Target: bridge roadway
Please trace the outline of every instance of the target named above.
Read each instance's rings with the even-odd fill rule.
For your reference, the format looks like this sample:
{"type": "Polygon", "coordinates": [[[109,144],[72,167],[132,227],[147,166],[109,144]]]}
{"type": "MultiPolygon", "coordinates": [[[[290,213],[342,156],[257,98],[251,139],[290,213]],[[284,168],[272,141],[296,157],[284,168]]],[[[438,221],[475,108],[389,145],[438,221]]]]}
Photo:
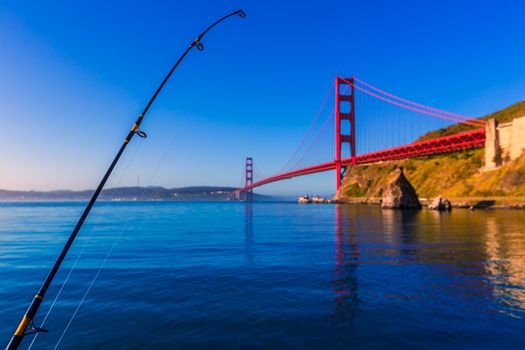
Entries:
{"type": "MultiPolygon", "coordinates": [[[[484,147],[485,141],[485,128],[475,129],[475,130],[458,133],[451,135],[418,142],[393,148],[378,151],[356,156],[354,159],[351,157],[342,159],[340,163],[344,166],[369,164],[392,160],[406,159],[453,152],[467,149],[484,147]]],[[[336,161],[332,161],[276,175],[254,182],[251,186],[246,186],[240,189],[236,192],[244,192],[256,187],[278,181],[309,174],[322,172],[336,169],[336,161]]]]}

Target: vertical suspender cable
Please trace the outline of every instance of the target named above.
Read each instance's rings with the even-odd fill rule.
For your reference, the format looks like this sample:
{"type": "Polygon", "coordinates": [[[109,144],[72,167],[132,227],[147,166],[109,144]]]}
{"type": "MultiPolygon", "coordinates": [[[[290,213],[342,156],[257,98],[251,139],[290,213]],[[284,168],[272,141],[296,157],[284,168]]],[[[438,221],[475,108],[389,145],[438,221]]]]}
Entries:
{"type": "Polygon", "coordinates": [[[237,10],[219,19],[203,31],[187,48],[174,65],[161,83],[132,127],[124,141],[96,189],[64,246],[38,292],[33,299],[5,350],[13,350],[18,349],[25,335],[43,331],[43,329],[36,327],[33,323],[34,318],[51,283],[72,244],[95,203],[118,161],[132,138],[136,135],[142,138],[146,138],[147,134],[140,130],[140,126],[146,114],[162,89],[180,63],[194,46],[201,51],[204,47],[201,40],[204,35],[219,23],[232,16],[238,15],[245,19],[245,12],[241,10],[237,10]],[[25,332],[30,325],[31,331],[25,332]]]}

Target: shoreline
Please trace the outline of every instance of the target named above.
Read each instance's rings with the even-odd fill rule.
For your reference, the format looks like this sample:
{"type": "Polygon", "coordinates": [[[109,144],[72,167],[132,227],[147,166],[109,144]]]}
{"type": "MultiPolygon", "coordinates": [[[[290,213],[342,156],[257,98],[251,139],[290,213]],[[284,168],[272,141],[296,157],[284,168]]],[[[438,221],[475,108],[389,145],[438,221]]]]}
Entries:
{"type": "MultiPolygon", "coordinates": [[[[452,208],[476,210],[482,209],[485,210],[525,210],[525,197],[463,197],[461,198],[446,198],[451,202],[452,208]]],[[[342,198],[334,199],[329,203],[340,204],[350,204],[373,205],[381,205],[381,198],[370,198],[352,197],[350,198],[342,198]]],[[[423,207],[427,207],[432,202],[433,198],[421,198],[419,201],[423,207]]]]}

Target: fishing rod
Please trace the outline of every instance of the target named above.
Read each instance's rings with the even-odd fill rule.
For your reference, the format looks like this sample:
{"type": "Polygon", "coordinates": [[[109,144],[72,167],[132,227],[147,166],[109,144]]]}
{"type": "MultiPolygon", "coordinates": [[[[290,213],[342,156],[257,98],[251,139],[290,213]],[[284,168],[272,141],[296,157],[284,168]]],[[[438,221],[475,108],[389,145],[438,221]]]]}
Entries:
{"type": "Polygon", "coordinates": [[[201,52],[204,48],[201,39],[214,27],[226,19],[236,15],[245,18],[247,14],[242,10],[237,10],[221,18],[212,24],[207,28],[190,44],[171,69],[159,86],[135,122],[92,196],[59,255],[47,276],[23,317],[6,348],[6,350],[17,350],[25,335],[48,331],[34,325],[34,318],[52,281],[60,267],[68,251],[95,203],[100,193],[105,185],[113,170],[127,146],[135,135],[141,138],[146,138],[147,134],[144,131],[140,130],[140,126],[149,109],[172,74],[188,53],[195,47],[201,52]],[[26,330],[30,327],[29,331],[26,330]]]}

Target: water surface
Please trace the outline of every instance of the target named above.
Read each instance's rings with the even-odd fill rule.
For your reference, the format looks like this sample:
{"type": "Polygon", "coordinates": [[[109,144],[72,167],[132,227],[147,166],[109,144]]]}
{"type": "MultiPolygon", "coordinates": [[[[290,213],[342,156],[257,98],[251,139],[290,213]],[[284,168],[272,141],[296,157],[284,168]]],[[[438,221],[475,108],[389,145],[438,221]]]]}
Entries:
{"type": "MultiPolygon", "coordinates": [[[[456,210],[451,213],[383,211],[377,207],[332,205],[298,205],[294,203],[149,203],[99,203],[80,234],[50,290],[37,317],[37,324],[41,323],[69,272],[74,268],[45,324],[50,332],[37,337],[31,349],[261,349],[266,348],[311,349],[524,349],[525,342],[525,211],[480,211],[456,210]],[[84,300],[75,317],[71,318],[85,294],[84,300]]],[[[6,343],[46,274],[83,208],[83,203],[0,203],[0,338],[6,343]]],[[[27,348],[33,338],[27,337],[22,348],[27,348]]]]}

